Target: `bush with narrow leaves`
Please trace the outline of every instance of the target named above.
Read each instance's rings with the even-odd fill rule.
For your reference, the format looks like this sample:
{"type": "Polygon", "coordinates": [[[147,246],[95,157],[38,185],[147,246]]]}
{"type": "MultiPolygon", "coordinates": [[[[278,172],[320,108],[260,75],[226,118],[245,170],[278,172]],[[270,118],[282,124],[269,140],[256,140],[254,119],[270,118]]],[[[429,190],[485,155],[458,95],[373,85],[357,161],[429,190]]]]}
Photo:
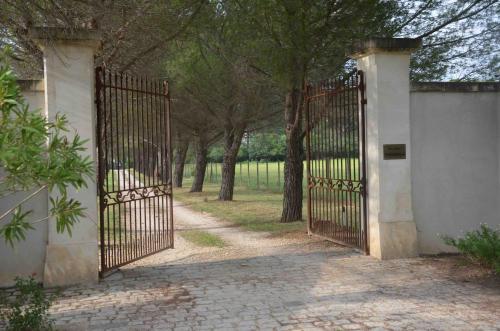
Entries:
{"type": "Polygon", "coordinates": [[[22,95],[14,74],[4,60],[5,56],[0,53],[0,199],[16,192],[26,192],[26,197],[20,199],[8,207],[6,211],[0,214],[0,234],[12,247],[16,241],[24,240],[26,231],[33,229],[34,224],[45,221],[50,217],[56,218],[56,227],[58,232],[67,231],[71,234],[71,228],[84,213],[84,209],[79,201],[67,197],[67,189],[71,187],[78,189],[86,186],[86,179],[90,179],[93,172],[92,160],[88,157],[81,156],[81,152],[85,151],[85,143],[76,132],[71,139],[65,133],[69,131],[68,120],[63,116],[56,116],[53,121],[49,121],[38,111],[29,108],[22,95]],[[45,190],[56,193],[57,198],[50,198],[49,216],[41,219],[29,219],[30,210],[23,210],[23,204],[39,195],[45,190]]]}
{"type": "Polygon", "coordinates": [[[32,276],[28,279],[16,278],[15,292],[13,297],[9,298],[3,298],[0,307],[0,316],[7,324],[7,330],[26,331],[52,330],[52,322],[48,316],[48,311],[54,298],[53,296],[47,296],[41,287],[32,276]]]}
{"type": "Polygon", "coordinates": [[[500,274],[500,229],[491,229],[487,224],[482,224],[479,230],[467,232],[462,238],[453,238],[448,236],[444,236],[443,239],[446,244],[455,247],[468,258],[482,265],[493,269],[498,274],[500,274]]]}

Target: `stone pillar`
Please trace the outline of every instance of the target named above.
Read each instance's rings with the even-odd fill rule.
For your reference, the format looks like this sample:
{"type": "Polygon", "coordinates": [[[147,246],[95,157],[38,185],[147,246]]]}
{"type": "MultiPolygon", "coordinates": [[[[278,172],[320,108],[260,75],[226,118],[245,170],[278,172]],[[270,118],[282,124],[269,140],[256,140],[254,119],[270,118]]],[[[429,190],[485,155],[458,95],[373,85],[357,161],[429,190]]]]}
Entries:
{"type": "MultiPolygon", "coordinates": [[[[83,140],[87,140],[85,153],[97,164],[95,138],[94,83],[94,53],[100,45],[100,39],[96,32],[88,29],[75,29],[68,31],[57,28],[36,28],[30,31],[31,36],[43,50],[45,90],[45,111],[49,120],[54,120],[56,114],[63,114],[67,117],[70,127],[76,130],[83,140]]],[[[69,189],[68,196],[82,202],[86,215],[73,227],[71,237],[67,232],[61,233],[56,232],[56,219],[49,219],[48,241],[46,248],[46,257],[44,271],[44,285],[49,287],[91,282],[96,282],[98,278],[98,240],[97,229],[98,213],[96,181],[87,180],[88,187],[79,190],[69,189]]],[[[52,192],[50,196],[55,197],[58,192],[52,192]]],[[[68,132],[70,137],[74,132],[68,132]]]]}
{"type": "Polygon", "coordinates": [[[357,68],[365,73],[367,103],[366,107],[367,149],[368,230],[370,255],[382,259],[401,258],[417,256],[417,233],[412,210],[410,124],[409,73],[410,53],[420,46],[421,41],[416,39],[381,39],[372,39],[355,44],[352,57],[357,59],[357,68]]]}

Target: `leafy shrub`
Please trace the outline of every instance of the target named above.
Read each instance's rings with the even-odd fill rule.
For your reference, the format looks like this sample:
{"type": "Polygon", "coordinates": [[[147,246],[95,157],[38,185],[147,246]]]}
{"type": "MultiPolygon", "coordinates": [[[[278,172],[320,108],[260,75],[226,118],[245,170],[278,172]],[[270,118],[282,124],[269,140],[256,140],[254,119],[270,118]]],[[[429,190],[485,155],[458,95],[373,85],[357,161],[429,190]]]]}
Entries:
{"type": "Polygon", "coordinates": [[[14,298],[9,300],[4,299],[0,311],[0,317],[7,322],[7,330],[25,331],[52,330],[52,322],[48,317],[48,311],[53,301],[53,297],[48,297],[40,286],[32,276],[27,279],[16,278],[15,293],[14,298]]]}
{"type": "Polygon", "coordinates": [[[56,220],[56,228],[58,232],[66,231],[71,235],[71,228],[84,214],[84,208],[80,202],[69,197],[67,192],[70,187],[78,189],[86,186],[86,179],[92,179],[93,171],[93,162],[89,157],[81,154],[85,149],[85,143],[76,132],[71,139],[66,134],[69,130],[69,123],[65,116],[56,116],[53,121],[48,121],[43,114],[30,108],[23,97],[13,72],[4,59],[5,55],[0,52],[0,168],[2,172],[0,176],[0,199],[16,192],[26,192],[27,196],[9,204],[7,210],[0,214],[0,236],[13,247],[16,241],[25,240],[25,232],[34,229],[33,224],[44,221],[53,216],[56,220]],[[33,220],[28,217],[31,211],[23,210],[23,205],[29,200],[34,198],[46,189],[50,192],[57,191],[59,197],[50,199],[49,215],[41,219],[33,220]]]}
{"type": "Polygon", "coordinates": [[[485,224],[481,224],[481,228],[478,230],[467,232],[463,238],[452,238],[448,236],[444,236],[443,239],[446,244],[456,247],[458,250],[469,258],[483,265],[494,269],[496,273],[500,274],[500,230],[495,230],[490,228],[485,224]]]}

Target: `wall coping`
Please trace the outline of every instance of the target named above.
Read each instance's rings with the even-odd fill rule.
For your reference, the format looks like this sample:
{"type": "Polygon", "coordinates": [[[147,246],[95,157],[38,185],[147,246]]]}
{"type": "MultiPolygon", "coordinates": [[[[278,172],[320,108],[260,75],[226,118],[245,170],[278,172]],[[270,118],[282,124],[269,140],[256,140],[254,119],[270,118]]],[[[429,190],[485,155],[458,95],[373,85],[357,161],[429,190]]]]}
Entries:
{"type": "Polygon", "coordinates": [[[410,92],[500,92],[500,82],[412,82],[410,88],[410,92]]]}
{"type": "Polygon", "coordinates": [[[370,39],[355,41],[351,47],[348,56],[355,59],[376,53],[385,52],[395,52],[410,53],[421,47],[422,43],[422,39],[414,38],[370,38],[370,39]]]}
{"type": "Polygon", "coordinates": [[[96,49],[101,47],[102,43],[100,34],[96,29],[80,28],[43,27],[35,27],[29,29],[28,34],[40,47],[46,46],[52,44],[67,44],[92,47],[96,49]]]}

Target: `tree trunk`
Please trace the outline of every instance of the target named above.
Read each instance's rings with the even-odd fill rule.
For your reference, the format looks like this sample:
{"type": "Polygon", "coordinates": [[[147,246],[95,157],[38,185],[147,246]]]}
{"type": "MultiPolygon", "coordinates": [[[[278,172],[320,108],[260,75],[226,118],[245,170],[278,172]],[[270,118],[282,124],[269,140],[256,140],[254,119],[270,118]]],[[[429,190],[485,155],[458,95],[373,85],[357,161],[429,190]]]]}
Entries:
{"type": "Polygon", "coordinates": [[[195,172],[194,178],[190,192],[202,192],[207,162],[208,149],[207,142],[203,135],[200,135],[197,142],[195,172]]]}
{"type": "Polygon", "coordinates": [[[221,185],[218,199],[222,201],[232,201],[233,197],[235,177],[235,167],[238,153],[244,133],[244,126],[236,128],[231,127],[226,129],[224,135],[224,151],[221,176],[221,185]]]}
{"type": "Polygon", "coordinates": [[[183,180],[184,168],[187,152],[189,144],[189,141],[185,140],[187,141],[179,141],[178,144],[179,144],[176,149],[175,158],[174,163],[175,161],[175,165],[173,181],[173,187],[181,188],[182,186],[183,180]]]}
{"type": "Polygon", "coordinates": [[[285,102],[286,142],[286,155],[284,167],[284,186],[283,209],[281,218],[281,222],[284,223],[302,220],[302,213],[303,191],[302,183],[303,179],[303,161],[304,157],[302,123],[302,98],[301,91],[297,88],[293,88],[287,93],[285,102]]]}
{"type": "Polygon", "coordinates": [[[171,174],[169,171],[168,156],[166,155],[162,157],[161,153],[158,154],[159,162],[159,167],[160,167],[159,171],[159,175],[164,184],[169,182],[169,176],[171,176],[171,174]]]}

